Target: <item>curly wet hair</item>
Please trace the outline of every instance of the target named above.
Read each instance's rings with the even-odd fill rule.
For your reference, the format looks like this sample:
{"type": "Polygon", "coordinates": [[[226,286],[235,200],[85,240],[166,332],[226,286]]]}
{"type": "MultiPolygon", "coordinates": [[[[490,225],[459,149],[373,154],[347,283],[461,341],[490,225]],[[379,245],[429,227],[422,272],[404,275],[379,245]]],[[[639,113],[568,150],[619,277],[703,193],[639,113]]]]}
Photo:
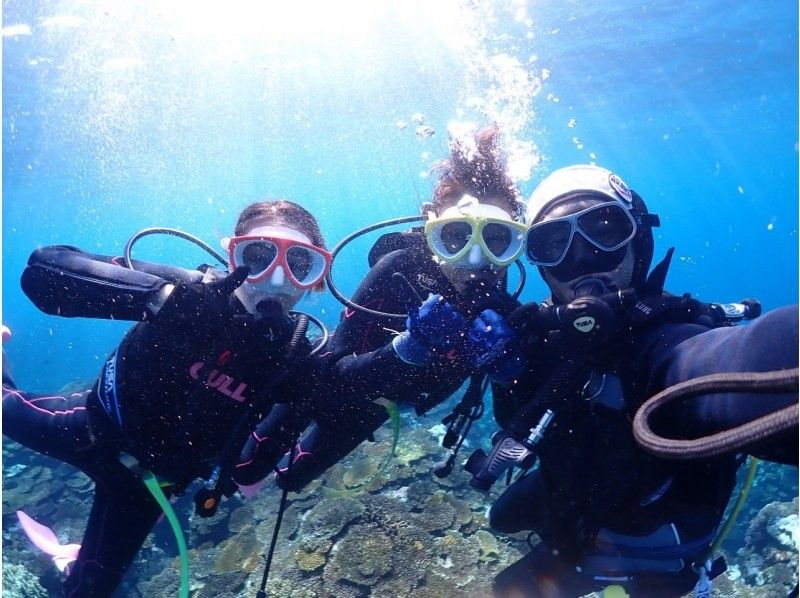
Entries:
{"type": "Polygon", "coordinates": [[[445,209],[453,205],[466,193],[480,200],[492,200],[518,220],[522,218],[524,210],[519,189],[506,172],[506,157],[499,143],[500,130],[496,123],[474,132],[474,147],[468,150],[465,143],[456,139],[451,139],[450,146],[451,153],[448,158],[434,165],[433,172],[437,177],[437,182],[433,191],[431,203],[423,205],[423,213],[430,209],[439,214],[445,209]]]}

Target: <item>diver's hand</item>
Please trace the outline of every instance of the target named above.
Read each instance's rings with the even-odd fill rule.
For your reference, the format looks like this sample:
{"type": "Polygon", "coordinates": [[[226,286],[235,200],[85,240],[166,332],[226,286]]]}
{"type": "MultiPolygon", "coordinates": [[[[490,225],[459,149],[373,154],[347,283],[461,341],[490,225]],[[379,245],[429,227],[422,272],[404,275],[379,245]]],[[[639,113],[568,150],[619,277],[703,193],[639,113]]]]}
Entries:
{"type": "Polygon", "coordinates": [[[428,298],[418,308],[412,308],[406,321],[407,330],[412,337],[419,342],[431,348],[438,349],[446,348],[457,345],[462,341],[468,322],[457,310],[440,295],[429,294],[428,298]]]}
{"type": "Polygon", "coordinates": [[[405,362],[416,365],[423,365],[429,360],[433,352],[444,351],[462,346],[468,322],[459,312],[440,295],[430,294],[426,300],[418,307],[410,308],[406,324],[407,330],[394,338],[392,344],[397,355],[405,362]]]}
{"type": "Polygon", "coordinates": [[[230,296],[246,280],[250,269],[246,266],[241,266],[220,280],[208,283],[200,282],[176,285],[155,315],[155,322],[212,323],[227,319],[230,315],[230,296]]]}
{"type": "Polygon", "coordinates": [[[502,316],[493,310],[487,309],[474,319],[467,334],[467,353],[476,370],[489,376],[491,381],[503,383],[511,380],[522,372],[526,363],[517,338],[514,332],[502,316]]]}

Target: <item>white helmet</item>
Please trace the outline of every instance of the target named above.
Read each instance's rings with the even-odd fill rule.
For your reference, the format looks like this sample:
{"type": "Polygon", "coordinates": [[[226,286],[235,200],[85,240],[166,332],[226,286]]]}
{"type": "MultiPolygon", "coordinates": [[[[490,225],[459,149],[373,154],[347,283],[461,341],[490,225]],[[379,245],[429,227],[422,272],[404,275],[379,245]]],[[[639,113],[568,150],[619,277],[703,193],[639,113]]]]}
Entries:
{"type": "MultiPolygon", "coordinates": [[[[558,169],[545,178],[534,190],[527,204],[525,221],[529,227],[541,221],[550,208],[569,198],[579,199],[581,195],[587,194],[599,196],[618,203],[629,213],[636,225],[636,233],[629,243],[633,258],[633,268],[629,281],[624,281],[638,290],[644,289],[653,253],[653,244],[652,227],[659,225],[658,215],[649,213],[641,197],[631,190],[621,178],[607,169],[595,165],[581,164],[558,169]]],[[[539,266],[540,271],[553,292],[555,298],[568,303],[571,287],[564,281],[556,280],[553,269],[539,266]]]]}

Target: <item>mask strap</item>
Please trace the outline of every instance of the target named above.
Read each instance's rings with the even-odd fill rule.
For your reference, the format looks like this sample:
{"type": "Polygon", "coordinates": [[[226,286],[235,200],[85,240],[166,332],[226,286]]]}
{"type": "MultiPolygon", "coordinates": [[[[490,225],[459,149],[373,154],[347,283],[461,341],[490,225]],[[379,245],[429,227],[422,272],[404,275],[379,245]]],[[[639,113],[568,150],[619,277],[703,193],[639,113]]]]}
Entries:
{"type": "Polygon", "coordinates": [[[657,214],[647,213],[643,213],[641,216],[641,220],[643,225],[651,227],[660,227],[660,219],[657,214]]]}

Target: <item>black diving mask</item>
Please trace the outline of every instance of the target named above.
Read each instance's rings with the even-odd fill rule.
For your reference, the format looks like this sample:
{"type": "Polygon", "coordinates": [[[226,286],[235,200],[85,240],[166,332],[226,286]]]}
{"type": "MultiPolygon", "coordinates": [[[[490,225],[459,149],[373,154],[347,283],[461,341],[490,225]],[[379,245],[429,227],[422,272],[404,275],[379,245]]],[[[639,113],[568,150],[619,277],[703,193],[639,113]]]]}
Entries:
{"type": "Polygon", "coordinates": [[[637,231],[637,226],[632,214],[618,201],[610,201],[595,205],[575,213],[537,223],[529,228],[526,238],[526,253],[528,258],[534,265],[546,267],[556,266],[563,261],[572,243],[575,233],[579,234],[595,247],[605,252],[613,252],[622,247],[633,239],[637,231]]]}

